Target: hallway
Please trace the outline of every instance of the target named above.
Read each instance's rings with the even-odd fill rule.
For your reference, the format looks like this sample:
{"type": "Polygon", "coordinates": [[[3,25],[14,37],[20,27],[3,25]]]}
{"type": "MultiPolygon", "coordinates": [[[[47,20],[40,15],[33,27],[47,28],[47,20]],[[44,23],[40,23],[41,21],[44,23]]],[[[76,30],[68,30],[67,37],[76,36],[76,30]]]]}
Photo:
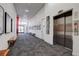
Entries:
{"type": "Polygon", "coordinates": [[[68,50],[64,47],[58,45],[54,45],[52,46],[47,43],[44,41],[29,34],[21,34],[23,35],[19,35],[14,46],[11,48],[9,55],[12,56],[71,56],[72,52],[68,50]]]}
{"type": "Polygon", "coordinates": [[[8,3],[0,3],[0,56],[8,56],[6,55],[11,56],[79,56],[79,45],[78,47],[79,43],[79,2],[78,4],[70,3],[65,3],[67,4],[61,3],[10,3],[12,4],[8,3]],[[14,44],[15,42],[15,46],[14,44]],[[14,47],[11,47],[12,46],[14,47]]]}

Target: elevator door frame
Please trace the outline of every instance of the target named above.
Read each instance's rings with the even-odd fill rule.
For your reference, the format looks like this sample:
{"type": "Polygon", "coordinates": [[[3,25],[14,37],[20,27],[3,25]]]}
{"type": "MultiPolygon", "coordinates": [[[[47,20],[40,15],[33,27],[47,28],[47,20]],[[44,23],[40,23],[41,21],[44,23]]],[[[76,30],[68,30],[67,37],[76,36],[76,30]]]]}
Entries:
{"type": "MultiPolygon", "coordinates": [[[[66,46],[65,42],[66,43],[65,39],[66,41],[66,17],[68,16],[72,16],[72,13],[73,9],[72,9],[68,11],[60,14],[53,17],[54,20],[64,17],[64,45],[62,46],[66,47],[65,44],[66,46]]],[[[73,41],[71,37],[72,43],[72,47],[71,50],[73,47],[73,41]]],[[[54,40],[55,40],[53,36],[54,41],[53,39],[53,43],[55,43],[54,40]]]]}

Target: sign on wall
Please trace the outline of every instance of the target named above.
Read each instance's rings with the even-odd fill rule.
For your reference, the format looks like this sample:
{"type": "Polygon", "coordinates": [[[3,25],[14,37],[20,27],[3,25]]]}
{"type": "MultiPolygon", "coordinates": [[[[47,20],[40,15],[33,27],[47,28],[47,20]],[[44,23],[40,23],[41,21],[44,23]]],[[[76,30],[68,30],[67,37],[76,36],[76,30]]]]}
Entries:
{"type": "Polygon", "coordinates": [[[79,20],[75,20],[77,21],[74,21],[74,35],[79,35],[79,20]]]}
{"type": "Polygon", "coordinates": [[[36,30],[41,30],[41,24],[37,24],[37,25],[30,26],[29,29],[36,30]]]}

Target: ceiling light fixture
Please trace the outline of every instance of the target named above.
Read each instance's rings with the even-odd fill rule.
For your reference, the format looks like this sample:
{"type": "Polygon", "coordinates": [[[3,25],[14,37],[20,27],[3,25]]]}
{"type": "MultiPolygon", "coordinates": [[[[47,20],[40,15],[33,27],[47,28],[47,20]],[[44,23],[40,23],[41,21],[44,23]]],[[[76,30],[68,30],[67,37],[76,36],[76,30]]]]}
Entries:
{"type": "Polygon", "coordinates": [[[26,8],[25,12],[29,12],[28,8],[27,10],[26,8]]]}

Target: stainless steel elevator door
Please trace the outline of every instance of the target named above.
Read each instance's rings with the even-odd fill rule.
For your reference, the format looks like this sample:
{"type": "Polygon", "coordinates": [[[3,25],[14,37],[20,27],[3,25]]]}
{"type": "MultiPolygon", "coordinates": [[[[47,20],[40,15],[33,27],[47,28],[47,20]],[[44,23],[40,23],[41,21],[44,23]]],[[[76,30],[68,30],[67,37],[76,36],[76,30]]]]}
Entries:
{"type": "Polygon", "coordinates": [[[72,37],[72,10],[71,10],[69,11],[68,11],[64,13],[60,14],[56,16],[54,16],[54,44],[59,44],[71,49],[72,49],[73,44],[72,37]]]}
{"type": "Polygon", "coordinates": [[[55,19],[54,22],[54,43],[61,44],[59,45],[64,45],[64,17],[60,17],[62,18],[55,19]]]}
{"type": "Polygon", "coordinates": [[[72,49],[72,15],[68,16],[66,16],[65,19],[65,30],[66,28],[65,33],[65,47],[72,49]]]}

